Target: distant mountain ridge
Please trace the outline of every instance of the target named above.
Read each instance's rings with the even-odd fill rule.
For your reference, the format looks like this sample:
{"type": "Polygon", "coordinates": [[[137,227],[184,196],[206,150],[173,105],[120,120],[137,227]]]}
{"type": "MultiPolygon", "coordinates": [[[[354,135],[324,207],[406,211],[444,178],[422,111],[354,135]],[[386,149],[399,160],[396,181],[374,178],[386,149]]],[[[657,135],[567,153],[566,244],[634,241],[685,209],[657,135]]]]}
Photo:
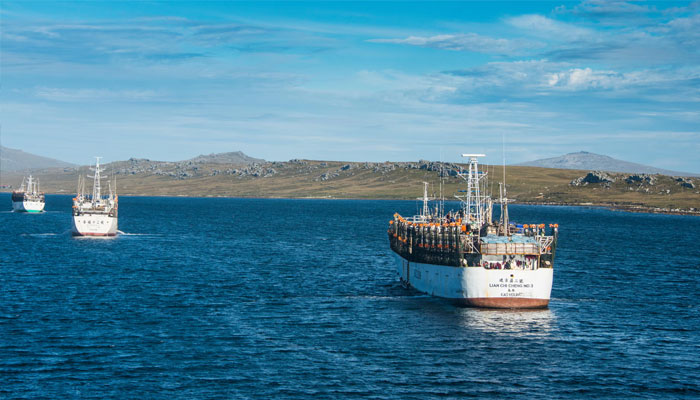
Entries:
{"type": "MultiPolygon", "coordinates": [[[[34,171],[55,168],[73,168],[78,167],[78,165],[25,152],[21,150],[0,146],[0,170],[3,172],[11,172],[34,171]]],[[[265,163],[264,159],[251,157],[240,151],[235,152],[215,153],[206,155],[202,155],[186,160],[174,162],[178,163],[219,164],[231,164],[238,165],[258,163],[265,163]]],[[[138,160],[130,158],[130,162],[139,161],[146,162],[161,163],[163,162],[143,159],[138,160]]],[[[122,163],[122,161],[114,161],[117,163],[122,163]]]]}
{"type": "Polygon", "coordinates": [[[537,160],[529,162],[514,164],[518,166],[526,166],[561,169],[596,170],[613,172],[634,173],[659,174],[674,176],[700,176],[700,174],[675,171],[663,169],[616,159],[608,156],[582,151],[571,153],[562,156],[537,160]]]}
{"type": "Polygon", "coordinates": [[[68,168],[75,167],[75,164],[62,161],[25,152],[21,150],[9,148],[2,146],[0,149],[0,167],[3,172],[13,172],[33,170],[55,168],[68,168]]]}
{"type": "Polygon", "coordinates": [[[194,158],[184,161],[189,161],[197,163],[218,164],[242,164],[261,163],[266,161],[264,159],[254,158],[247,155],[240,151],[235,152],[215,153],[204,155],[200,155],[194,158]]]}

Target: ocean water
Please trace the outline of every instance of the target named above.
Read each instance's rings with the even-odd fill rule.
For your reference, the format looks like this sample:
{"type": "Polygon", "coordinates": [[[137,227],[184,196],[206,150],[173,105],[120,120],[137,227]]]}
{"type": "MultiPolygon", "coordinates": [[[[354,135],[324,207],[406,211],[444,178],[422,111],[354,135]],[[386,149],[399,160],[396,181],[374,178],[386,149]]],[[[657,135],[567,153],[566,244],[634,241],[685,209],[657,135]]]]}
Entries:
{"type": "MultiPolygon", "coordinates": [[[[397,280],[386,236],[387,222],[395,211],[412,215],[418,206],[411,201],[208,199],[127,197],[120,198],[120,236],[114,239],[78,239],[70,237],[70,196],[47,196],[46,213],[39,215],[0,213],[0,398],[89,398],[198,399],[221,398],[361,398],[384,399],[478,398],[511,399],[552,398],[620,398],[671,399],[700,397],[700,217],[636,214],[596,208],[511,206],[511,218],[522,223],[560,223],[561,229],[550,309],[533,311],[467,309],[402,288],[397,280]]],[[[10,197],[2,194],[0,203],[10,210],[10,197]]]]}

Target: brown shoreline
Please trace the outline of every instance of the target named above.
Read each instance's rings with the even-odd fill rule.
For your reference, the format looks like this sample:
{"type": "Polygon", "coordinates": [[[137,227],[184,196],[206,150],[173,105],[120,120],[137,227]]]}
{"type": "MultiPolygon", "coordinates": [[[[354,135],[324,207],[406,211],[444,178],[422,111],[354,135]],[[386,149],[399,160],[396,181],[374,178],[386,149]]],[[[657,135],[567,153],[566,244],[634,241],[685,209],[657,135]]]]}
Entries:
{"type": "MultiPolygon", "coordinates": [[[[681,215],[700,216],[700,210],[668,209],[650,206],[602,203],[547,202],[515,201],[510,204],[537,205],[588,207],[605,208],[618,211],[637,213],[674,215],[681,215]]],[[[295,197],[285,196],[226,196],[222,195],[212,196],[167,195],[135,194],[130,193],[126,194],[120,194],[121,197],[163,197],[186,198],[230,198],[253,199],[284,199],[307,200],[362,200],[385,201],[409,201],[415,199],[409,198],[356,198],[352,197],[318,196],[295,197]]],[[[45,194],[54,195],[71,196],[74,194],[66,193],[49,193],[45,194]]],[[[10,191],[0,190],[0,193],[11,193],[10,191]]]]}
{"type": "Polygon", "coordinates": [[[609,203],[565,203],[543,202],[514,202],[511,204],[541,205],[562,206],[590,207],[605,208],[613,210],[637,213],[659,214],[674,215],[685,215],[700,216],[700,210],[695,211],[691,210],[677,209],[666,209],[657,207],[640,205],[611,204],[609,203]]]}

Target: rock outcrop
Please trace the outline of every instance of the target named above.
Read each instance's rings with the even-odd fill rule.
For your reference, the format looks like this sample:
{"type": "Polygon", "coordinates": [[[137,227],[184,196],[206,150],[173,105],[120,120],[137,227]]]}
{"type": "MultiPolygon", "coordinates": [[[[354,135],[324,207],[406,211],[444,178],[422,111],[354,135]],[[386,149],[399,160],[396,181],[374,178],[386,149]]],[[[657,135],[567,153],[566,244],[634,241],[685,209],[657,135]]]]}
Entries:
{"type": "Polygon", "coordinates": [[[594,184],[599,183],[610,184],[615,182],[615,178],[602,171],[592,171],[585,176],[577,178],[571,181],[570,185],[575,186],[584,186],[588,184],[594,184]]]}
{"type": "Polygon", "coordinates": [[[645,174],[634,174],[636,175],[631,175],[626,178],[625,182],[629,184],[636,184],[640,185],[645,184],[653,186],[657,182],[657,177],[653,175],[645,174]]]}
{"type": "Polygon", "coordinates": [[[681,187],[689,189],[695,189],[696,186],[695,186],[694,182],[690,179],[682,177],[680,177],[675,179],[681,187]]]}

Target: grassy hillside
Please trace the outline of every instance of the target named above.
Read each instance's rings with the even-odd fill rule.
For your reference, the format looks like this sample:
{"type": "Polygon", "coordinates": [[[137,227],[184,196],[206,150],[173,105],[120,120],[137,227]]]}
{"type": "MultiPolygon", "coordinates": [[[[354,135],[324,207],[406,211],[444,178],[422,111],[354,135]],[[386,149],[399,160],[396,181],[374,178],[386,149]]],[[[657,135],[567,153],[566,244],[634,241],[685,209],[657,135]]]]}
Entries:
{"type": "MultiPolygon", "coordinates": [[[[242,165],[198,163],[194,162],[166,163],[132,159],[107,165],[107,174],[117,178],[119,195],[195,196],[324,198],[393,199],[414,199],[422,195],[423,181],[431,183],[431,194],[439,192],[440,170],[453,174],[445,178],[443,191],[448,199],[461,188],[462,179],[455,175],[461,165],[421,161],[414,163],[354,163],[327,161],[294,160],[287,162],[270,162],[242,165]]],[[[586,171],[517,166],[507,168],[507,185],[509,197],[523,203],[587,204],[614,206],[633,209],[637,207],[664,212],[700,210],[700,179],[689,178],[683,181],[664,175],[637,176],[636,180],[630,178],[634,174],[609,174],[605,177],[613,182],[570,184],[573,180],[586,176],[586,171]]],[[[40,178],[43,190],[49,193],[75,193],[79,174],[87,175],[87,167],[77,169],[46,170],[34,175],[40,178]]],[[[502,174],[502,166],[485,166],[491,177],[493,195],[497,196],[502,174]]],[[[22,176],[4,174],[3,183],[17,186],[21,181],[22,176]]]]}

